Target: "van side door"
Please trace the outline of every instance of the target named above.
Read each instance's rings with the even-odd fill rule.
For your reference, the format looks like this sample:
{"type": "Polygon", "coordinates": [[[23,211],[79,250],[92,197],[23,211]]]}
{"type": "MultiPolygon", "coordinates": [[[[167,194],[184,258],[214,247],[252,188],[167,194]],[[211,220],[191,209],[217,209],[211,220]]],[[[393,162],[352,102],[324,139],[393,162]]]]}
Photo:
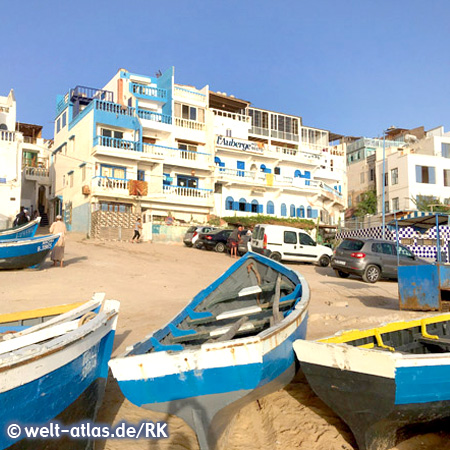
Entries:
{"type": "Polygon", "coordinates": [[[286,260],[295,261],[299,261],[298,250],[299,252],[299,246],[297,237],[297,233],[294,231],[283,231],[283,244],[282,248],[283,254],[283,258],[286,260]]]}
{"type": "Polygon", "coordinates": [[[315,260],[318,256],[317,251],[317,244],[308,234],[303,232],[299,232],[299,246],[298,255],[301,261],[311,261],[315,260]]]}

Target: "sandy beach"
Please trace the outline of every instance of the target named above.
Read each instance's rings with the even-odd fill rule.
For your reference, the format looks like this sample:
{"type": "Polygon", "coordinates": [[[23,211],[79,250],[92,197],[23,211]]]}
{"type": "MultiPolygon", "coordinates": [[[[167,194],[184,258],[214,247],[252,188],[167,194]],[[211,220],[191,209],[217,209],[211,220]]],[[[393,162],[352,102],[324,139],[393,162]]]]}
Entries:
{"type": "MultiPolygon", "coordinates": [[[[213,281],[231,265],[233,260],[222,254],[187,248],[181,245],[95,241],[86,239],[81,235],[70,233],[67,240],[64,268],[52,267],[49,259],[40,271],[27,270],[23,271],[0,272],[0,295],[3,313],[11,312],[90,299],[94,292],[105,292],[107,297],[122,301],[113,355],[118,356],[129,345],[168,322],[194,295],[213,281]]],[[[292,449],[311,450],[351,450],[356,448],[354,439],[345,424],[315,396],[300,372],[291,384],[281,390],[248,405],[237,414],[220,440],[218,448],[222,450],[292,449]]],[[[308,326],[308,338],[312,339],[333,334],[341,329],[366,328],[388,321],[417,317],[419,313],[398,311],[397,282],[383,281],[371,286],[355,278],[343,280],[335,277],[332,269],[303,264],[289,265],[304,275],[311,287],[312,296],[308,326]]],[[[111,375],[98,421],[111,424],[124,420],[136,424],[144,420],[169,420],[170,439],[157,441],[137,440],[109,440],[97,443],[96,450],[145,449],[182,449],[197,450],[198,446],[194,432],[180,419],[150,412],[133,405],[124,398],[111,375]]],[[[398,445],[395,450],[413,450],[450,449],[450,433],[433,433],[412,438],[398,445]]]]}

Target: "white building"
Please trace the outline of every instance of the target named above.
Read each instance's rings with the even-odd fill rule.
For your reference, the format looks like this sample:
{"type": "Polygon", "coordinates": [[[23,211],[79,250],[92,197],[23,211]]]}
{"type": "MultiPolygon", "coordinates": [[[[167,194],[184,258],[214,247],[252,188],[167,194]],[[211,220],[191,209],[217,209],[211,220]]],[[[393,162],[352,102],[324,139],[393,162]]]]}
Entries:
{"type": "MultiPolygon", "coordinates": [[[[107,227],[103,213],[139,213],[146,210],[156,217],[171,216],[180,221],[202,223],[213,213],[220,216],[264,213],[284,217],[320,218],[325,223],[336,223],[344,206],[343,181],[345,174],[345,160],[341,148],[329,146],[328,131],[302,126],[301,118],[252,108],[248,102],[220,93],[210,92],[207,85],[201,89],[175,83],[174,72],[173,67],[157,77],[137,75],[122,69],[101,89],[78,86],[58,98],[53,155],[55,182],[53,197],[54,214],[64,212],[69,229],[90,232],[99,220],[107,227]]],[[[115,214],[116,225],[122,216],[115,214]]]]}
{"type": "Polygon", "coordinates": [[[19,123],[16,122],[16,102],[13,90],[12,89],[7,97],[0,97],[0,227],[3,228],[11,225],[21,206],[29,209],[30,214],[39,209],[44,216],[47,211],[47,198],[50,185],[48,155],[48,143],[41,136],[42,126],[19,123]]]}

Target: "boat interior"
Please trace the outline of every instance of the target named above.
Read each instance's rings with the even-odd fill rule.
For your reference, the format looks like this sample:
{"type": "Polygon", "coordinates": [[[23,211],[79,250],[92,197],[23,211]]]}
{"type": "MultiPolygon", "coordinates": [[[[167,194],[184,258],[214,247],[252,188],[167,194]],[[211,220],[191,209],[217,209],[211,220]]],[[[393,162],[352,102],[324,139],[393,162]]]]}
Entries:
{"type": "Polygon", "coordinates": [[[223,341],[257,335],[274,324],[280,321],[290,313],[301,296],[301,284],[296,283],[277,270],[255,259],[250,257],[223,281],[214,283],[203,291],[167,326],[157,332],[149,339],[139,344],[133,349],[132,354],[140,354],[155,351],[179,351],[187,348],[196,347],[208,342],[223,341]],[[200,301],[196,305],[198,297],[200,301]]]}
{"type": "Polygon", "coordinates": [[[383,351],[388,351],[409,354],[418,354],[441,353],[450,352],[450,313],[441,315],[407,322],[396,322],[368,330],[352,330],[330,338],[320,340],[320,342],[337,343],[343,343],[357,347],[364,348],[371,348],[383,351]]]}

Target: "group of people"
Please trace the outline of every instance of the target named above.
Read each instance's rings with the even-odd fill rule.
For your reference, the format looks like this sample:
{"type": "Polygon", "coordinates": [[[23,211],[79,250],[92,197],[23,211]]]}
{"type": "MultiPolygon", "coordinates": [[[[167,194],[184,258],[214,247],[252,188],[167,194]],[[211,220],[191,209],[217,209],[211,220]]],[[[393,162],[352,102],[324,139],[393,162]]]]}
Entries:
{"type": "Polygon", "coordinates": [[[230,254],[231,258],[233,258],[237,259],[238,257],[238,249],[239,243],[241,243],[244,235],[250,236],[252,235],[252,231],[253,230],[249,229],[244,233],[244,229],[242,225],[240,225],[236,228],[235,228],[228,239],[230,246],[230,254]]]}
{"type": "MultiPolygon", "coordinates": [[[[58,262],[62,268],[63,267],[64,259],[65,243],[65,239],[67,231],[66,226],[62,220],[62,215],[57,215],[55,220],[50,227],[49,232],[52,234],[56,234],[61,233],[60,237],[52,250],[50,257],[53,262],[53,266],[56,266],[58,262]]],[[[19,212],[16,216],[12,226],[19,226],[23,225],[27,223],[31,220],[28,209],[21,207],[19,212]]],[[[38,211],[36,210],[33,215],[33,220],[38,217],[38,211]]]]}

